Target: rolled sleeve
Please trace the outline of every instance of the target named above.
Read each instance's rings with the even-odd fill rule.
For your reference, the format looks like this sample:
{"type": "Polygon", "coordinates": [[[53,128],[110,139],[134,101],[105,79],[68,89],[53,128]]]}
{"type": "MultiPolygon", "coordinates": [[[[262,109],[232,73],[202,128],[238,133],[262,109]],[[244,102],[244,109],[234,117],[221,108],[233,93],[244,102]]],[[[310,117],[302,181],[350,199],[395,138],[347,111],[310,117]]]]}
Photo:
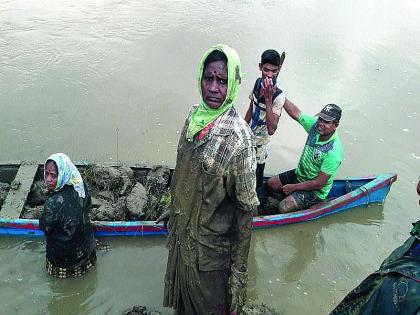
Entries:
{"type": "Polygon", "coordinates": [[[286,98],[284,93],[279,94],[274,100],[273,105],[273,113],[280,117],[285,101],[286,98]]]}

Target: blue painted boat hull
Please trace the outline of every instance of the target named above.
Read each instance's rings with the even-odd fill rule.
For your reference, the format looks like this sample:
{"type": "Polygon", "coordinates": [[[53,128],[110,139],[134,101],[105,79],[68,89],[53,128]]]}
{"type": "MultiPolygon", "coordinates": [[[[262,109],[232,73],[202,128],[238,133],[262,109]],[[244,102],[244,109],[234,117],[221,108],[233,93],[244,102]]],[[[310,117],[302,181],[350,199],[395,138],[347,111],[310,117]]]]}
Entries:
{"type": "MultiPolygon", "coordinates": [[[[308,209],[290,213],[253,217],[253,228],[256,229],[274,227],[287,224],[310,221],[363,205],[378,204],[384,203],[386,197],[391,187],[392,183],[396,181],[397,175],[393,173],[388,173],[367,177],[340,179],[334,181],[333,186],[326,201],[308,209]]],[[[93,221],[95,236],[145,236],[164,235],[168,233],[162,224],[155,224],[154,221],[117,221],[113,222],[103,221],[93,221]]],[[[38,226],[38,220],[20,219],[8,219],[0,217],[0,235],[13,235],[39,237],[44,235],[38,226]]]]}

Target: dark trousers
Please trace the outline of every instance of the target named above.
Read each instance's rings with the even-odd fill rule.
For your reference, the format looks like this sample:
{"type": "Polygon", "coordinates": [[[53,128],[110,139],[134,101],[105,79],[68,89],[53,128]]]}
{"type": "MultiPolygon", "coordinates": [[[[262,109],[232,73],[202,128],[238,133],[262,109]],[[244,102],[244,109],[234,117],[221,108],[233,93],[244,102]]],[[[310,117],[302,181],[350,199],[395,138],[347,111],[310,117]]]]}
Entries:
{"type": "Polygon", "coordinates": [[[263,185],[264,173],[265,163],[261,164],[257,164],[256,173],[256,187],[257,189],[262,187],[263,185]]]}

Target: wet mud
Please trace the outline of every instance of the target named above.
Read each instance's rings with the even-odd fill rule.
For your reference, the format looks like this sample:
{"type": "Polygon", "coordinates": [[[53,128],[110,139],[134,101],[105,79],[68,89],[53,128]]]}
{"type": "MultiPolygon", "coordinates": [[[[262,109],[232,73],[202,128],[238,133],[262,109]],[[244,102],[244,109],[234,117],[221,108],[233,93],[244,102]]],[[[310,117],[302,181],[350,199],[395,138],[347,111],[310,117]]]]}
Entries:
{"type": "MultiPolygon", "coordinates": [[[[270,308],[264,304],[248,304],[243,307],[243,311],[242,315],[281,315],[283,314],[279,312],[271,308],[270,308]]],[[[148,309],[146,306],[136,305],[131,308],[126,310],[122,315],[159,315],[162,313],[160,312],[148,309]]]]}
{"type": "MultiPolygon", "coordinates": [[[[84,181],[85,186],[91,195],[92,205],[91,219],[95,221],[125,221],[148,220],[156,220],[170,205],[171,200],[170,193],[169,184],[171,172],[168,166],[156,166],[150,169],[147,174],[141,177],[136,176],[131,168],[123,166],[105,166],[97,164],[91,164],[80,171],[84,181]]],[[[47,191],[44,181],[41,179],[34,182],[29,193],[24,210],[21,215],[21,218],[32,219],[38,218],[47,197],[47,191]]],[[[2,195],[2,187],[0,184],[0,203],[2,195]]]]}
{"type": "Polygon", "coordinates": [[[156,311],[148,309],[146,306],[136,305],[131,308],[125,311],[124,311],[122,315],[161,315],[161,312],[156,311]]]}
{"type": "Polygon", "coordinates": [[[248,304],[243,307],[243,315],[281,315],[283,314],[278,311],[276,311],[276,310],[269,307],[264,304],[257,304],[259,305],[253,304],[248,304]]]}
{"type": "Polygon", "coordinates": [[[0,182],[0,209],[3,204],[5,200],[10,189],[10,185],[6,183],[0,182]]]}
{"type": "MultiPolygon", "coordinates": [[[[83,178],[85,186],[91,195],[92,205],[91,219],[95,221],[154,221],[169,208],[171,201],[170,189],[171,169],[167,166],[155,166],[139,176],[130,167],[122,166],[106,166],[98,164],[91,164],[79,170],[83,178]]],[[[28,198],[20,217],[27,219],[38,219],[44,203],[47,197],[47,189],[41,177],[36,179],[32,185],[28,198]]],[[[278,213],[278,205],[283,196],[264,192],[264,199],[257,215],[268,215],[278,213]]],[[[0,182],[0,206],[11,186],[0,182]]]]}

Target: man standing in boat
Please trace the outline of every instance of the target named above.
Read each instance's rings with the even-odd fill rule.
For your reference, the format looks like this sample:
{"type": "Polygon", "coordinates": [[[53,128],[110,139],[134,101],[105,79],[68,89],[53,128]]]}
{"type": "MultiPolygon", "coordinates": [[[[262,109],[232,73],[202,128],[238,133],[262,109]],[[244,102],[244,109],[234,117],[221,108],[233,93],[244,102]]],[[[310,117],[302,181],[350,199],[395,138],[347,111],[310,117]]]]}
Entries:
{"type": "Polygon", "coordinates": [[[201,99],[199,105],[191,107],[178,144],[176,165],[171,183],[171,194],[172,198],[168,226],[169,230],[168,245],[169,252],[165,279],[164,306],[176,308],[176,314],[185,315],[210,315],[242,314],[242,306],[246,300],[247,262],[251,238],[251,219],[258,207],[255,173],[256,165],[255,146],[250,128],[235,108],[234,103],[238,93],[241,81],[240,60],[235,50],[225,45],[215,45],[204,54],[200,64],[198,85],[201,99]]]}
{"type": "Polygon", "coordinates": [[[257,181],[257,195],[261,201],[264,195],[263,184],[265,164],[268,156],[268,149],[270,141],[270,137],[276,132],[278,123],[285,100],[285,94],[278,86],[277,79],[283,64],[285,57],[285,51],[280,55],[276,50],[270,49],[263,52],[259,66],[261,72],[261,76],[255,82],[253,89],[249,95],[250,103],[244,119],[250,126],[255,138],[256,148],[257,167],[256,171],[257,181]]]}
{"type": "Polygon", "coordinates": [[[284,198],[278,205],[278,212],[283,213],[306,209],[324,200],[327,196],[332,186],[333,180],[342,161],[342,145],[336,130],[339,124],[342,112],[341,108],[334,104],[327,104],[316,117],[311,116],[303,112],[287,98],[283,107],[290,117],[299,122],[308,134],[304,149],[301,155],[297,168],[280,174],[269,179],[267,185],[269,190],[273,192],[280,192],[284,198]]]}

